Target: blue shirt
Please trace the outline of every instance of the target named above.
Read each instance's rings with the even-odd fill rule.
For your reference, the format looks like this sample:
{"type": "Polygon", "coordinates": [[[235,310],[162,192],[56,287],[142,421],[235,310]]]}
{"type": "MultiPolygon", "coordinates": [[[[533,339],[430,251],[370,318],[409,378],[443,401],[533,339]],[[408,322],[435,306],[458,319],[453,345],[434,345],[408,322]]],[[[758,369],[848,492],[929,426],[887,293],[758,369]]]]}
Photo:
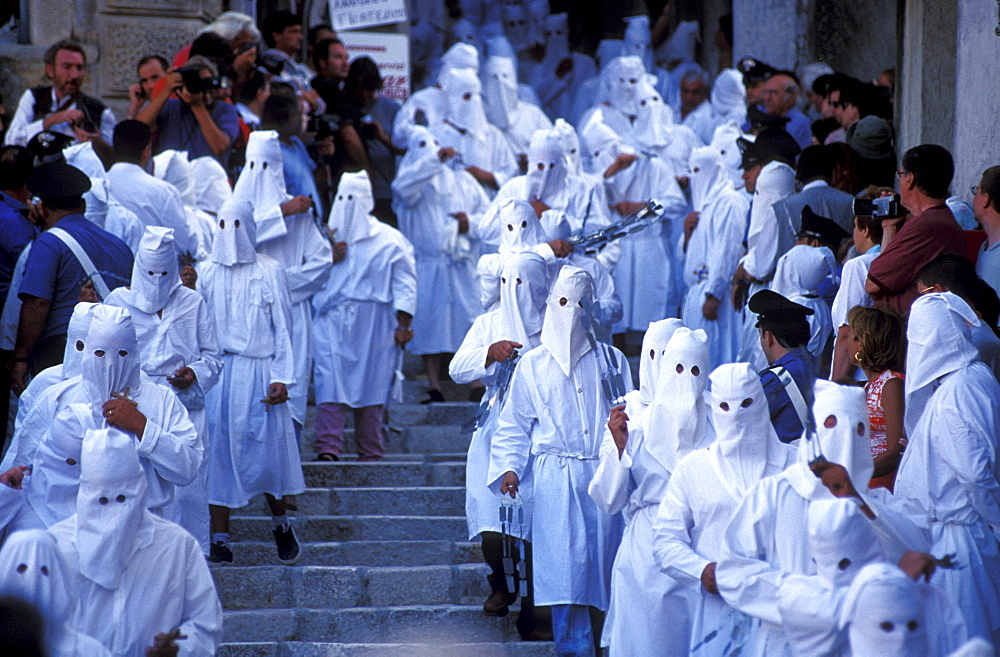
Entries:
{"type": "MultiPolygon", "coordinates": [[[[785,444],[801,437],[804,428],[788,394],[777,375],[769,369],[765,369],[759,375],[768,402],[772,424],[780,440],[785,444]]],[[[807,404],[811,406],[812,391],[816,368],[814,359],[804,348],[795,348],[774,362],[771,366],[780,366],[785,368],[793,378],[807,404]]]]}
{"type": "Polygon", "coordinates": [[[239,114],[236,108],[228,103],[217,101],[209,114],[216,126],[230,138],[230,146],[218,156],[212,151],[190,107],[178,99],[169,97],[157,118],[157,129],[156,154],[166,150],[187,151],[189,161],[204,156],[213,156],[227,169],[232,148],[240,134],[239,114]]]}
{"type": "Polygon", "coordinates": [[[293,196],[302,195],[312,199],[318,217],[324,218],[324,210],[321,198],[316,187],[313,172],[316,167],[305,146],[298,137],[292,136],[289,144],[279,140],[282,154],[283,174],[286,192],[293,196]]]}
{"type": "Polygon", "coordinates": [[[26,208],[24,204],[0,190],[0,310],[1,312],[7,298],[15,266],[17,261],[25,247],[38,235],[38,230],[21,211],[26,208]]]}
{"type": "MultiPolygon", "coordinates": [[[[802,150],[811,145],[812,140],[811,123],[806,115],[796,108],[793,108],[783,116],[789,119],[784,129],[796,142],[802,150]]],[[[748,132],[750,128],[750,122],[746,121],[741,127],[742,132],[748,132]]],[[[757,106],[762,112],[766,111],[762,105],[757,106]]]]}
{"type": "MultiPolygon", "coordinates": [[[[69,248],[56,236],[43,232],[36,240],[28,256],[19,292],[19,297],[33,296],[50,301],[52,305],[40,339],[65,335],[73,309],[78,301],[80,290],[88,279],[83,267],[69,248]]],[[[123,241],[100,228],[80,214],[72,214],[61,219],[57,225],[76,239],[92,261],[108,287],[112,289],[129,284],[133,265],[132,253],[123,241]]]]}

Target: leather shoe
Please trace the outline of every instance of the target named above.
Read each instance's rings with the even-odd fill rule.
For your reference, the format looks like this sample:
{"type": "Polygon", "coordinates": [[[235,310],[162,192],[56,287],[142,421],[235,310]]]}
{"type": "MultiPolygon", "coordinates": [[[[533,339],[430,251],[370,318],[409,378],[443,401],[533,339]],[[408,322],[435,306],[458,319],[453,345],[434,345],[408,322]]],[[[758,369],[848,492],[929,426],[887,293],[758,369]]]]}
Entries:
{"type": "Polygon", "coordinates": [[[496,591],[491,594],[484,603],[483,608],[483,613],[490,616],[503,617],[509,613],[509,606],[513,601],[508,593],[500,591],[496,591]]]}

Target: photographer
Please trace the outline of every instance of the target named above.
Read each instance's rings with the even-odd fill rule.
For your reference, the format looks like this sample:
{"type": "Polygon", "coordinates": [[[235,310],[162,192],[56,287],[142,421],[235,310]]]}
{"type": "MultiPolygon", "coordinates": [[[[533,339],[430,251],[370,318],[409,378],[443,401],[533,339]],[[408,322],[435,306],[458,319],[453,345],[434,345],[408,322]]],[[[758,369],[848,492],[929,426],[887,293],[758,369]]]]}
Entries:
{"type": "Polygon", "coordinates": [[[905,317],[909,314],[910,307],[920,294],[916,284],[916,273],[930,261],[947,252],[966,256],[966,247],[963,232],[945,203],[954,173],[954,161],[949,151],[939,145],[925,144],[910,149],[904,155],[896,174],[901,204],[911,216],[891,216],[882,219],[883,234],[881,242],[881,255],[872,261],[865,286],[875,303],[888,305],[905,317]]]}
{"type": "Polygon", "coordinates": [[[168,63],[161,55],[148,55],[140,59],[137,65],[137,74],[139,81],[129,87],[129,97],[130,101],[128,110],[126,114],[126,119],[135,119],[137,115],[145,104],[148,103],[153,94],[156,83],[167,76],[168,63]]]}
{"type": "Polygon", "coordinates": [[[214,156],[223,166],[227,166],[232,147],[240,132],[237,111],[233,105],[216,100],[216,90],[219,85],[218,71],[211,62],[201,56],[192,56],[183,67],[172,71],[166,76],[167,83],[139,113],[137,118],[155,130],[158,134],[157,152],[170,149],[187,152],[190,160],[207,155],[214,156]]]}
{"type": "Polygon", "coordinates": [[[34,87],[25,91],[21,98],[5,138],[5,143],[25,146],[35,134],[47,130],[63,133],[80,142],[91,141],[101,158],[110,157],[110,145],[115,122],[114,114],[99,100],[83,93],[82,86],[86,71],[86,55],[81,45],[65,40],[56,43],[47,50],[44,59],[45,74],[53,83],[49,86],[34,87]]]}

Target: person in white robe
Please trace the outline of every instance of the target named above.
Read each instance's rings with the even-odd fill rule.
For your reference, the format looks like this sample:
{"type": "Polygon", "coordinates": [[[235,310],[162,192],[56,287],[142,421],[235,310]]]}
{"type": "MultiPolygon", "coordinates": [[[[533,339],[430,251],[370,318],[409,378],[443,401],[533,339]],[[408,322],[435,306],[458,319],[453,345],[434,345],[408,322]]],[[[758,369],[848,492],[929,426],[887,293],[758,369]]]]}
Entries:
{"type": "MultiPolygon", "coordinates": [[[[645,15],[628,16],[624,20],[625,24],[623,54],[639,57],[642,61],[646,72],[651,79],[655,79],[654,85],[661,98],[665,98],[669,92],[670,74],[655,63],[651,43],[651,37],[649,16],[645,15]]],[[[673,109],[671,108],[670,113],[673,117],[673,109]]]]}
{"type": "Polygon", "coordinates": [[[702,141],[689,127],[674,122],[670,109],[664,102],[660,93],[647,82],[642,82],[639,91],[639,104],[633,137],[634,141],[631,145],[640,152],[653,154],[669,163],[678,177],[687,177],[688,163],[693,150],[704,145],[702,141]]]}
{"type": "Polygon", "coordinates": [[[293,563],[300,555],[299,546],[286,511],[284,497],[306,491],[294,425],[288,405],[288,386],[295,381],[290,328],[291,301],[284,271],[276,261],[255,252],[257,240],[254,210],[247,201],[234,197],[220,210],[211,259],[203,265],[197,284],[218,329],[223,368],[217,384],[205,395],[210,437],[208,481],[212,536],[209,560],[215,563],[233,563],[233,555],[229,543],[229,510],[246,506],[254,496],[264,494],[272,515],[272,526],[280,562],[293,563]]]}
{"type": "MultiPolygon", "coordinates": [[[[841,627],[841,618],[851,584],[863,568],[871,564],[881,564],[891,568],[891,564],[883,558],[876,535],[859,507],[851,500],[841,498],[812,502],[808,514],[808,537],[817,571],[815,575],[792,575],[785,579],[779,591],[779,609],[791,653],[796,657],[819,655],[842,657],[849,655],[847,630],[841,627]]],[[[966,639],[967,631],[961,615],[944,591],[919,580],[932,559],[930,555],[907,552],[899,562],[899,571],[917,580],[915,592],[925,610],[932,612],[925,616],[926,632],[924,638],[928,645],[927,657],[946,657],[966,639]]]]}
{"type": "MultiPolygon", "coordinates": [[[[863,390],[818,380],[812,412],[816,426],[815,434],[800,440],[797,461],[779,474],[762,480],[744,495],[729,524],[715,571],[716,584],[724,601],[737,610],[758,619],[743,654],[762,657],[789,654],[778,605],[778,591],[788,575],[815,575],[816,567],[807,538],[808,511],[812,502],[832,498],[833,494],[809,467],[818,453],[829,462],[844,467],[853,482],[868,482],[873,470],[868,433],[868,416],[863,390]]],[[[928,552],[927,538],[907,519],[875,503],[873,492],[866,490],[863,502],[872,513],[871,527],[876,531],[883,554],[889,561],[896,561],[908,550],[928,552]]]]}
{"type": "Polygon", "coordinates": [[[734,123],[738,126],[742,125],[746,120],[747,107],[746,102],[746,88],[743,81],[743,76],[738,70],[730,68],[719,72],[713,83],[710,99],[717,130],[719,126],[734,123]]]}
{"type": "Polygon", "coordinates": [[[42,431],[33,452],[26,451],[27,441],[20,448],[24,464],[15,460],[14,465],[30,465],[32,474],[22,482],[27,510],[33,514],[33,521],[24,518],[24,527],[47,527],[74,514],[79,484],[81,441],[85,430],[110,425],[132,434],[138,442],[138,454],[148,482],[148,503],[151,511],[162,516],[173,501],[176,487],[189,485],[195,478],[204,458],[204,446],[184,407],[170,390],[153,382],[140,371],[141,356],[132,319],[126,310],[101,304],[94,307],[80,362],[80,375],[46,388],[25,420],[26,429],[42,431]]]}
{"type": "Polygon", "coordinates": [[[610,69],[610,64],[617,58],[624,54],[624,41],[620,39],[602,39],[599,43],[595,55],[597,72],[590,77],[582,80],[575,93],[570,114],[564,118],[574,125],[584,125],[595,106],[607,101],[606,88],[603,82],[604,78],[610,69]]]}
{"type": "Polygon", "coordinates": [[[491,447],[491,463],[487,480],[494,491],[515,494],[530,465],[532,510],[531,533],[535,559],[533,577],[535,604],[553,606],[553,629],[558,654],[594,656],[599,632],[591,625],[590,609],[607,610],[610,569],[617,540],[612,534],[613,519],[603,514],[587,494],[587,487],[599,463],[601,435],[612,401],[604,390],[627,392],[632,388],[628,362],[620,352],[593,339],[589,311],[593,298],[593,282],[584,270],[565,265],[550,292],[541,333],[541,346],[523,355],[515,372],[491,447]]]}
{"type": "Polygon", "coordinates": [[[499,56],[491,56],[486,59],[483,72],[483,89],[485,114],[490,123],[501,131],[507,140],[520,165],[524,163],[521,169],[525,169],[529,142],[536,130],[548,129],[552,127],[552,122],[539,107],[523,101],[519,99],[516,66],[512,59],[499,56]]]}
{"type": "MultiPolygon", "coordinates": [[[[539,345],[550,280],[548,263],[539,254],[521,251],[505,259],[502,269],[499,307],[478,317],[449,364],[449,373],[454,382],[465,383],[480,380],[487,385],[486,400],[488,415],[479,421],[470,443],[466,465],[466,488],[465,509],[470,541],[481,535],[483,557],[491,569],[488,579],[492,593],[484,604],[485,613],[501,616],[517,597],[517,590],[510,591],[505,580],[501,526],[498,518],[499,496],[487,486],[492,439],[497,427],[499,415],[507,398],[508,389],[501,389],[498,380],[508,358],[516,359],[510,365],[516,367],[517,359],[539,345]]],[[[530,542],[531,511],[530,480],[527,475],[519,497],[526,521],[513,526],[510,534],[530,542]]],[[[518,628],[528,625],[521,618],[526,612],[526,601],[522,598],[518,628]]],[[[530,550],[530,545],[526,545],[526,555],[530,550]]]]}
{"type": "Polygon", "coordinates": [[[353,411],[355,423],[355,439],[360,460],[379,460],[383,455],[382,416],[396,369],[400,369],[401,349],[412,337],[411,320],[416,310],[417,284],[413,246],[399,231],[377,220],[370,212],[375,203],[367,172],[343,174],[332,207],[329,224],[336,237],[335,261],[328,283],[313,298],[313,329],[315,392],[317,406],[316,445],[320,460],[337,460],[341,451],[346,412],[353,411]]]}
{"type": "Polygon", "coordinates": [[[96,639],[76,630],[71,624],[77,606],[70,571],[57,548],[55,539],[46,531],[37,529],[18,532],[11,535],[0,550],[0,596],[13,596],[33,605],[41,614],[45,630],[45,654],[49,657],[110,657],[111,653],[96,639]]]}
{"type": "MultiPolygon", "coordinates": [[[[137,334],[142,370],[151,380],[172,390],[186,409],[203,445],[210,444],[205,407],[205,395],[217,382],[223,365],[214,320],[205,301],[199,293],[182,285],[177,273],[172,229],[148,226],[134,263],[131,287],[114,289],[104,303],[123,308],[129,312],[137,334]]],[[[177,488],[173,503],[166,508],[164,516],[182,526],[198,539],[205,553],[209,552],[208,479],[208,460],[204,458],[193,483],[177,488]]]]}
{"type": "Polygon", "coordinates": [[[830,307],[818,294],[817,288],[831,273],[832,252],[826,247],[817,247],[801,244],[793,247],[778,259],[770,289],[793,302],[813,310],[812,314],[807,317],[810,328],[810,338],[806,348],[818,362],[822,357],[833,330],[830,307]]]}
{"type": "Polygon", "coordinates": [[[541,107],[551,120],[569,116],[577,89],[581,81],[590,77],[596,73],[596,66],[589,56],[570,50],[568,14],[563,13],[546,16],[542,25],[545,51],[543,59],[525,73],[539,98],[541,107]]]}
{"type": "Polygon", "coordinates": [[[416,307],[412,325],[414,336],[407,346],[410,353],[422,356],[432,397],[441,396],[439,370],[446,355],[455,353],[481,309],[477,296],[478,217],[487,209],[489,198],[470,173],[445,166],[439,157],[440,146],[429,130],[420,126],[411,129],[409,146],[392,184],[393,204],[400,230],[413,246],[417,284],[416,307]]]}
{"type": "Polygon", "coordinates": [[[600,114],[596,114],[583,132],[583,140],[595,171],[605,170],[605,186],[610,207],[620,218],[630,214],[652,199],[663,205],[663,218],[646,229],[620,240],[621,255],[613,271],[615,287],[623,303],[623,318],[613,329],[615,334],[631,330],[643,330],[651,322],[677,315],[680,302],[673,283],[674,267],[678,264],[676,242],[674,238],[675,226],[682,224],[687,208],[687,202],[676,181],[676,173],[666,160],[640,155],[616,172],[617,155],[627,148],[608,126],[598,121],[600,114]],[[615,171],[608,177],[607,171],[615,171]]]}
{"type": "Polygon", "coordinates": [[[727,173],[736,190],[741,192],[747,199],[749,203],[753,196],[745,191],[745,182],[742,169],[742,152],[739,146],[740,139],[751,142],[756,138],[752,135],[745,135],[737,123],[730,121],[717,127],[710,145],[721,153],[724,161],[727,173]]]}
{"type": "Polygon", "coordinates": [[[202,230],[202,234],[208,237],[211,243],[214,239],[216,224],[216,216],[223,205],[231,197],[232,192],[226,172],[220,163],[214,157],[205,156],[191,161],[192,175],[195,182],[195,202],[199,218],[205,226],[202,230]]]}
{"type": "Polygon", "coordinates": [[[177,189],[181,196],[188,229],[193,237],[197,247],[195,251],[189,254],[195,261],[200,262],[208,259],[211,247],[211,235],[196,208],[196,184],[191,163],[188,159],[187,153],[174,150],[164,150],[152,158],[152,174],[158,179],[169,183],[177,189]]]}
{"type": "Polygon", "coordinates": [[[112,198],[134,213],[143,226],[154,225],[173,228],[175,232],[175,246],[179,256],[186,253],[197,253],[197,241],[189,228],[183,199],[180,193],[174,186],[147,173],[145,167],[151,159],[152,147],[148,126],[134,120],[126,120],[115,127],[115,164],[106,172],[112,198]]]}
{"type": "Polygon", "coordinates": [[[952,601],[946,599],[944,605],[936,595],[928,595],[933,587],[916,581],[894,564],[876,563],[863,567],[853,581],[845,596],[839,622],[848,638],[848,654],[854,657],[988,657],[994,654],[993,646],[978,636],[965,641],[965,626],[941,622],[954,614],[954,608],[945,606],[952,601]]]}
{"type": "Polygon", "coordinates": [[[697,222],[686,242],[683,273],[687,289],[682,308],[681,317],[687,326],[704,330],[708,336],[711,368],[735,361],[739,349],[742,332],[741,318],[729,302],[730,278],[742,254],[742,238],[746,231],[749,202],[744,195],[735,190],[726,172],[722,156],[717,149],[710,146],[696,149],[690,159],[690,190],[697,222]]]}
{"type": "Polygon", "coordinates": [[[49,528],[72,575],[73,595],[78,601],[73,627],[101,642],[116,657],[143,657],[157,639],[177,628],[186,639],[177,642],[179,656],[202,657],[214,656],[222,637],[222,610],[215,587],[197,540],[177,525],[147,511],[146,486],[134,439],[124,432],[109,428],[87,431],[83,438],[76,514],[49,528]]]}
{"type": "Polygon", "coordinates": [[[979,360],[977,349],[970,339],[970,324],[978,320],[974,312],[960,297],[947,292],[924,294],[913,303],[908,320],[905,394],[906,410],[904,421],[908,442],[897,472],[893,502],[919,525],[927,528],[936,555],[955,553],[961,569],[939,569],[931,582],[945,589],[961,609],[972,637],[981,637],[996,644],[1000,636],[1000,558],[997,541],[1000,536],[1000,484],[998,480],[997,440],[1000,433],[1000,385],[987,366],[979,360]]]}
{"type": "MultiPolygon", "coordinates": [[[[627,143],[634,143],[636,139],[635,132],[640,103],[640,91],[642,83],[647,82],[647,75],[641,58],[626,55],[615,59],[606,73],[601,76],[605,86],[604,95],[606,99],[599,107],[602,112],[604,122],[627,143]]],[[[581,117],[580,124],[585,125],[591,121],[591,117],[581,117]]]]}
{"type": "Polygon", "coordinates": [[[408,142],[410,129],[415,125],[431,126],[438,124],[448,113],[448,100],[439,82],[446,78],[452,69],[468,69],[478,75],[480,64],[480,55],[475,47],[466,43],[454,43],[442,57],[436,84],[425,87],[410,95],[397,113],[392,128],[392,140],[399,147],[404,147],[408,142]]]}
{"type": "Polygon", "coordinates": [[[288,387],[288,408],[297,427],[304,427],[310,376],[312,369],[312,341],[310,300],[326,283],[333,263],[331,245],[314,220],[316,210],[313,199],[305,195],[292,196],[286,191],[282,149],[278,131],[258,130],[251,133],[246,152],[246,163],[233,190],[233,199],[251,203],[257,230],[256,243],[258,252],[275,261],[283,271],[292,305],[288,330],[291,336],[294,380],[288,387]]]}
{"type": "Polygon", "coordinates": [[[766,398],[757,374],[745,363],[729,363],[716,368],[709,377],[712,422],[716,439],[707,449],[694,451],[679,462],[674,469],[664,497],[659,506],[653,528],[652,550],[659,568],[695,596],[692,611],[691,647],[693,654],[715,657],[725,656],[730,640],[738,642],[745,634],[751,622],[749,618],[731,608],[719,594],[714,571],[723,552],[724,536],[730,520],[744,497],[763,479],[778,474],[795,460],[794,448],[780,442],[770,422],[766,398]]]}
{"type": "MultiPolygon", "coordinates": [[[[610,220],[606,202],[597,192],[595,186],[570,173],[562,146],[563,139],[560,133],[553,129],[535,132],[529,145],[527,174],[511,179],[500,189],[483,218],[479,231],[484,250],[488,247],[495,248],[499,242],[503,223],[495,220],[499,207],[510,198],[529,201],[549,238],[554,239],[563,221],[571,235],[595,231],[608,225],[610,220]]],[[[613,242],[592,258],[610,272],[620,256],[621,245],[613,242]]],[[[559,257],[565,256],[567,252],[559,252],[559,257]]]]}
{"type": "Polygon", "coordinates": [[[510,179],[520,173],[517,159],[507,139],[501,131],[487,120],[483,104],[482,85],[476,72],[470,69],[451,69],[442,80],[442,90],[448,104],[446,113],[436,122],[430,123],[429,127],[444,148],[452,149],[453,153],[449,166],[466,170],[473,175],[491,197],[510,179]]]}
{"type": "MultiPolygon", "coordinates": [[[[757,181],[751,208],[749,227],[747,235],[747,254],[739,261],[734,278],[749,280],[748,298],[770,285],[778,259],[794,244],[795,232],[791,226],[782,224],[778,221],[773,208],[774,204],[795,192],[794,170],[789,165],[776,159],[763,166],[757,181]]],[[[759,345],[759,335],[755,327],[756,320],[753,313],[744,312],[744,321],[739,360],[752,363],[758,370],[764,369],[768,364],[759,345]]]]}
{"type": "Polygon", "coordinates": [[[681,327],[675,330],[665,348],[658,355],[657,379],[652,403],[644,408],[613,407],[601,445],[600,462],[587,491],[604,513],[611,515],[623,512],[626,522],[624,534],[616,556],[612,575],[610,604],[601,642],[612,654],[633,655],[637,657],[667,654],[685,654],[689,647],[695,592],[679,585],[678,581],[662,573],[650,548],[654,537],[654,521],[673,471],[685,456],[710,444],[714,436],[710,422],[710,409],[704,397],[708,376],[709,355],[706,334],[681,327]]]}
{"type": "Polygon", "coordinates": [[[119,238],[135,253],[142,235],[144,226],[133,212],[114,199],[111,193],[106,171],[102,162],[95,152],[91,142],[83,142],[64,149],[63,153],[67,163],[81,170],[91,178],[91,188],[84,196],[86,203],[85,216],[95,224],[119,238]]]}

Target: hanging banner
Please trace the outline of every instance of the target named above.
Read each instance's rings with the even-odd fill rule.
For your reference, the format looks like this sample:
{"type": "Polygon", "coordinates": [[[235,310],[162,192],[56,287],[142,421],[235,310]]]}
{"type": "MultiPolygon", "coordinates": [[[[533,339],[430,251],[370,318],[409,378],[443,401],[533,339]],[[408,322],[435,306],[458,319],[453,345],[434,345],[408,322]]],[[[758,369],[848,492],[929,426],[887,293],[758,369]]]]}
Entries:
{"type": "Polygon", "coordinates": [[[406,0],[329,0],[330,16],[334,29],[339,33],[343,30],[354,30],[363,28],[407,21],[406,0]]]}
{"type": "Polygon", "coordinates": [[[382,96],[402,101],[408,97],[410,92],[410,69],[408,36],[401,34],[393,34],[357,31],[359,32],[338,32],[338,38],[343,42],[351,61],[362,56],[367,56],[375,62],[383,79],[382,96]]]}

